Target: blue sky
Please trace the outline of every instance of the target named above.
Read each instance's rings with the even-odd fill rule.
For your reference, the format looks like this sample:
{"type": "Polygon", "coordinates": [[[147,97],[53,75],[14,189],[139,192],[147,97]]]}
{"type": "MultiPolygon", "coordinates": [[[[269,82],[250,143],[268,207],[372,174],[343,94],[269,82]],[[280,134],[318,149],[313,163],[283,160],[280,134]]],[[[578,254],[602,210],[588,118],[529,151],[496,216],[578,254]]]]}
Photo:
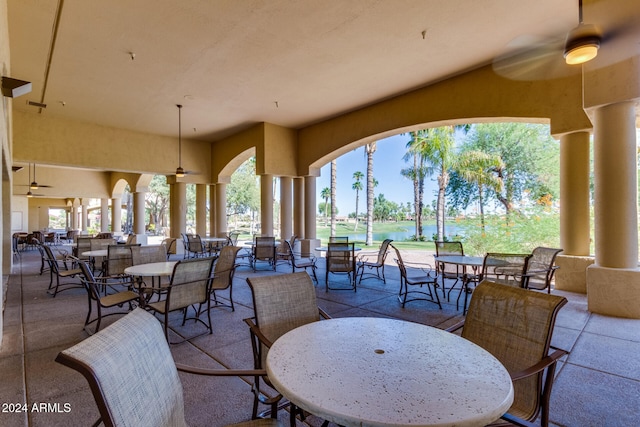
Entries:
{"type": "MultiPolygon", "coordinates": [[[[411,181],[401,176],[400,170],[411,166],[402,159],[406,151],[405,146],[409,139],[409,135],[397,135],[378,141],[374,157],[374,177],[378,180],[379,184],[374,190],[375,197],[382,192],[386,199],[400,204],[413,203],[413,186],[411,181]]],[[[365,176],[363,186],[364,190],[360,193],[359,212],[366,211],[366,157],[363,146],[342,156],[337,159],[337,204],[339,216],[345,216],[355,211],[355,192],[352,188],[354,171],[361,171],[365,176]]],[[[321,168],[321,175],[316,181],[317,195],[317,203],[323,203],[320,193],[324,187],[330,187],[330,163],[321,168]]],[[[432,177],[425,180],[425,204],[429,205],[434,198],[437,185],[432,177]]]]}

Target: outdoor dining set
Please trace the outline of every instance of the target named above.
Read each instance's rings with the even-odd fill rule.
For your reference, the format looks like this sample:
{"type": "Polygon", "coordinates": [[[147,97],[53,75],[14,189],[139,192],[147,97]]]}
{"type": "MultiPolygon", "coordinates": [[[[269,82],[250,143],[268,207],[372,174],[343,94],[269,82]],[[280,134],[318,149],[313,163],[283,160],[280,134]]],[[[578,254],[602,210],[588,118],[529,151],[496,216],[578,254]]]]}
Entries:
{"type": "Polygon", "coordinates": [[[461,242],[436,242],[434,264],[403,261],[402,252],[388,239],[375,251],[362,251],[346,238],[332,238],[326,246],[315,248],[325,259],[325,290],[354,290],[363,280],[374,279],[386,284],[385,267],[390,253],[400,273],[399,302],[403,308],[412,301],[426,300],[442,309],[441,297],[446,300],[457,290],[456,309],[463,295],[461,321],[446,330],[394,319],[372,318],[332,318],[317,305],[318,278],[316,272],[322,257],[296,251],[296,237],[280,241],[270,237],[257,237],[245,245],[239,245],[235,233],[220,239],[184,234],[182,258],[169,252],[176,239],[169,239],[160,245],[118,244],[114,242],[70,255],[47,245],[40,245],[44,267],[52,275],[48,291],[54,297],[67,289],[82,287],[87,291],[89,305],[84,329],[91,336],[59,354],[56,360],[82,373],[89,383],[105,425],[124,425],[142,405],[146,408],[140,425],[185,425],[179,371],[197,375],[246,377],[253,380],[254,403],[250,421],[241,425],[281,425],[276,414],[286,406],[291,427],[310,414],[340,425],[485,425],[500,418],[522,426],[537,418],[543,426],[548,424],[548,405],[556,362],[568,352],[548,346],[558,310],[568,301],[549,292],[558,249],[537,248],[530,254],[487,254],[483,257],[465,256],[461,242]],[[246,278],[253,298],[253,316],[244,320],[251,335],[253,366],[249,369],[204,369],[174,363],[169,346],[212,334],[211,309],[221,306],[235,311],[232,293],[235,270],[244,267],[259,273],[262,263],[270,273],[246,278]],[[140,393],[132,394],[125,388],[112,386],[120,381],[140,383],[140,393]],[[515,300],[528,316],[510,316],[513,305],[501,303],[515,300]],[[125,315],[101,330],[105,317],[118,314],[125,315]],[[287,263],[292,272],[277,273],[276,266],[287,263]],[[535,331],[530,333],[529,322],[536,322],[535,331]],[[112,362],[118,369],[104,369],[112,362]]]}

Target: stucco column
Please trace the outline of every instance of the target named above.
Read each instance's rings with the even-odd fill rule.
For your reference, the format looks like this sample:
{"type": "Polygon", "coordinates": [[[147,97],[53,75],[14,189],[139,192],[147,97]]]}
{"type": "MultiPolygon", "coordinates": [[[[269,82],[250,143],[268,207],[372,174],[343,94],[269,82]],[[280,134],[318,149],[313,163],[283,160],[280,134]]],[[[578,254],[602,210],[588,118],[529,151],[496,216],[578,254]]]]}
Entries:
{"type": "Polygon", "coordinates": [[[78,224],[77,218],[78,214],[76,206],[71,206],[71,212],[70,216],[71,220],[70,226],[71,230],[77,230],[78,228],[78,224]]]}
{"type": "Polygon", "coordinates": [[[226,197],[226,183],[217,183],[215,187],[216,201],[216,228],[218,236],[222,236],[226,235],[227,231],[227,225],[226,204],[227,206],[226,197]]]}
{"type": "Polygon", "coordinates": [[[560,144],[560,246],[563,250],[556,259],[556,264],[559,268],[555,275],[555,289],[583,293],[587,293],[587,269],[593,262],[593,258],[590,254],[590,158],[590,151],[589,132],[575,132],[561,136],[560,144]]]}
{"type": "Polygon", "coordinates": [[[115,197],[111,199],[112,212],[111,221],[111,227],[112,231],[120,233],[122,230],[121,223],[122,201],[120,197],[115,197]]]}
{"type": "Polygon", "coordinates": [[[292,216],[293,214],[292,177],[280,177],[280,238],[285,239],[289,239],[293,233],[293,229],[292,216]]]}
{"type": "Polygon", "coordinates": [[[109,230],[109,199],[107,198],[101,198],[101,213],[100,228],[101,232],[108,232],[109,230]]]}
{"type": "Polygon", "coordinates": [[[145,235],[145,192],[133,192],[133,233],[137,235],[145,235]]]}
{"type": "Polygon", "coordinates": [[[590,171],[589,132],[576,132],[561,136],[560,144],[560,240],[564,255],[586,256],[590,254],[590,198],[589,177],[590,171]]]}
{"type": "Polygon", "coordinates": [[[186,184],[182,182],[176,182],[170,185],[170,197],[171,207],[170,211],[171,215],[170,219],[171,237],[181,239],[181,233],[186,233],[186,184]]]}
{"type": "Polygon", "coordinates": [[[88,202],[83,199],[81,202],[82,211],[81,214],[81,228],[80,226],[81,231],[86,233],[87,229],[88,219],[88,202]]]}
{"type": "Polygon", "coordinates": [[[264,174],[260,176],[261,204],[261,232],[262,236],[274,236],[273,225],[273,202],[274,204],[273,195],[273,175],[269,174],[264,174]]]}
{"type": "Polygon", "coordinates": [[[207,235],[206,204],[206,185],[202,184],[196,184],[196,233],[202,236],[207,235]]]}
{"type": "Polygon", "coordinates": [[[595,110],[594,159],[595,188],[594,215],[596,264],[604,267],[621,268],[635,268],[638,264],[637,184],[637,151],[635,132],[635,108],[632,102],[606,105],[595,110]]]}
{"type": "Polygon", "coordinates": [[[218,235],[216,219],[216,194],[215,185],[209,185],[209,225],[210,235],[215,237],[219,237],[218,235]]]}
{"type": "Polygon", "coordinates": [[[627,101],[594,108],[594,154],[595,194],[594,199],[595,253],[595,263],[587,268],[587,298],[589,312],[619,317],[640,318],[640,270],[638,266],[637,177],[637,151],[635,129],[635,103],[627,101]]]}
{"type": "Polygon", "coordinates": [[[304,226],[305,222],[304,195],[304,179],[300,177],[295,177],[293,180],[293,228],[294,234],[300,238],[305,238],[305,231],[304,226]]]}
{"type": "Polygon", "coordinates": [[[305,239],[316,239],[316,177],[312,176],[304,176],[304,199],[305,211],[304,215],[305,221],[305,239]]]}

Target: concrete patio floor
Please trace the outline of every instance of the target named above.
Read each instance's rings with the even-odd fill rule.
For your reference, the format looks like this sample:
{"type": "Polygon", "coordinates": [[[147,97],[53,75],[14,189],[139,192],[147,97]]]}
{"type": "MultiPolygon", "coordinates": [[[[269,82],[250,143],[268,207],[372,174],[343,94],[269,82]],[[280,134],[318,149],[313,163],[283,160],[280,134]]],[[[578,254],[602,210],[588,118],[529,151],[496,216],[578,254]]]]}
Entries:
{"type": "MultiPolygon", "coordinates": [[[[24,252],[5,282],[7,286],[3,343],[0,349],[0,426],[90,426],[98,417],[98,411],[86,382],[80,374],[53,361],[59,352],[86,338],[83,325],[87,310],[86,292],[80,289],[66,291],[53,298],[46,293],[49,280],[48,273],[39,276],[40,256],[36,250],[24,252]],[[59,412],[32,412],[33,404],[41,402],[59,404],[59,412]],[[6,412],[10,403],[28,404],[27,413],[6,412]],[[66,402],[71,410],[65,412],[66,402]]],[[[562,308],[557,321],[552,344],[571,352],[559,366],[551,400],[550,418],[555,426],[634,426],[640,423],[640,321],[607,317],[589,313],[585,295],[554,291],[568,298],[569,304],[562,308]]],[[[242,319],[252,316],[252,301],[246,278],[262,274],[290,273],[290,266],[280,265],[277,272],[265,271],[254,272],[246,267],[238,268],[234,279],[233,294],[235,313],[225,308],[212,310],[213,333],[171,348],[176,362],[212,368],[252,368],[252,360],[248,329],[242,319]]],[[[433,303],[418,301],[409,303],[403,310],[396,297],[399,286],[398,270],[391,256],[386,271],[387,283],[373,279],[363,281],[356,291],[325,291],[322,261],[319,270],[320,283],[317,287],[318,304],[333,317],[371,316],[396,318],[444,328],[462,319],[461,310],[456,310],[455,298],[449,303],[444,300],[442,311],[433,303]]],[[[184,390],[187,422],[192,426],[218,426],[250,419],[252,399],[249,382],[242,378],[202,377],[180,373],[184,390]]],[[[402,252],[408,258],[432,262],[432,252],[402,252]]],[[[288,424],[287,412],[281,410],[278,417],[288,424]]],[[[315,426],[321,421],[310,416],[306,422],[315,426]]],[[[114,315],[107,324],[120,317],[114,315]]]]}

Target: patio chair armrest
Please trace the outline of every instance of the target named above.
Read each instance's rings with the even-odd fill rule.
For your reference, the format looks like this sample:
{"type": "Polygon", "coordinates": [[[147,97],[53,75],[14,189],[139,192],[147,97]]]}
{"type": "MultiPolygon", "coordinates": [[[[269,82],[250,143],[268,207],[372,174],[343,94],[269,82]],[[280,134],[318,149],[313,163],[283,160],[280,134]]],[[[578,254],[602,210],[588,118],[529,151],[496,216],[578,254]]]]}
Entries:
{"type": "Polygon", "coordinates": [[[179,371],[198,375],[211,376],[266,376],[266,370],[262,369],[213,369],[196,367],[182,364],[176,363],[176,367],[179,371]]]}
{"type": "Polygon", "coordinates": [[[356,257],[357,262],[365,262],[372,258],[377,259],[379,251],[360,251],[356,257]]]}
{"type": "Polygon", "coordinates": [[[511,374],[512,381],[514,381],[528,377],[542,371],[553,364],[559,359],[569,353],[566,351],[561,349],[557,349],[552,353],[544,358],[540,361],[534,365],[528,368],[515,373],[511,374]]]}
{"type": "Polygon", "coordinates": [[[454,332],[460,329],[464,326],[465,322],[465,320],[463,320],[445,329],[446,332],[454,332]]]}
{"type": "Polygon", "coordinates": [[[301,252],[293,252],[292,255],[297,259],[303,258],[308,259],[315,261],[318,258],[312,253],[308,253],[303,255],[301,252]]]}
{"type": "Polygon", "coordinates": [[[251,334],[257,338],[262,344],[269,348],[271,347],[273,343],[263,334],[254,322],[252,318],[247,318],[243,320],[245,321],[245,323],[249,326],[251,334]]]}
{"type": "Polygon", "coordinates": [[[327,319],[331,319],[331,316],[326,312],[323,309],[319,308],[319,313],[322,318],[326,320],[327,319]]]}
{"type": "Polygon", "coordinates": [[[558,268],[556,265],[555,267],[549,268],[539,269],[533,270],[529,270],[524,274],[521,276],[525,277],[529,277],[538,275],[543,274],[545,274],[558,268]]]}
{"type": "MultiPolygon", "coordinates": [[[[522,427],[538,427],[538,425],[534,423],[521,419],[512,415],[508,413],[506,413],[501,416],[501,419],[506,421],[514,425],[522,427]]],[[[503,424],[498,424],[501,425],[503,424]]]]}
{"type": "Polygon", "coordinates": [[[430,276],[433,272],[434,277],[438,274],[432,265],[427,263],[422,263],[408,262],[404,261],[403,263],[407,269],[420,270],[426,273],[430,276]]]}

